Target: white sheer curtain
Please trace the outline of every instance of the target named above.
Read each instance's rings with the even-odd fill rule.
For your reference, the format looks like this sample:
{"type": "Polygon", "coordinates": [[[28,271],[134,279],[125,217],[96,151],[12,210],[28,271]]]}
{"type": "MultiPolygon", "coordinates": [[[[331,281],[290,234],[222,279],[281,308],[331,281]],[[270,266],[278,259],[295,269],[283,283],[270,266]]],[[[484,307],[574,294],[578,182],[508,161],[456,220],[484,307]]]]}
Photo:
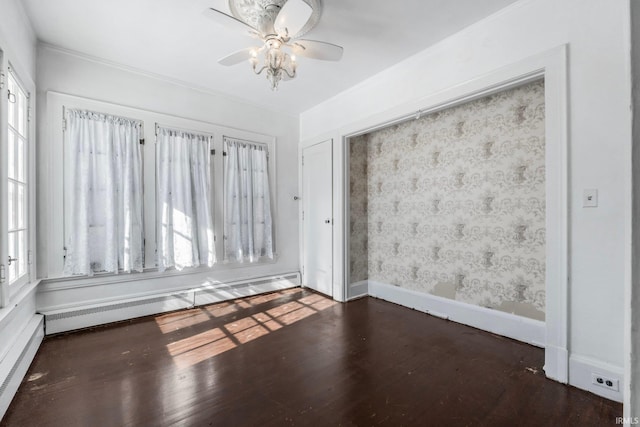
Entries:
{"type": "Polygon", "coordinates": [[[157,155],[157,199],[158,203],[157,222],[157,246],[158,266],[161,272],[168,267],[174,267],[179,270],[186,267],[193,267],[201,265],[212,266],[216,260],[211,205],[210,140],[209,136],[186,132],[158,126],[156,151],[157,155]]]}
{"type": "Polygon", "coordinates": [[[224,236],[225,261],[243,261],[256,262],[262,257],[273,258],[273,240],[268,167],[268,149],[266,145],[248,142],[224,137],[224,147],[226,154],[224,164],[224,236]]]}
{"type": "Polygon", "coordinates": [[[142,159],[139,141],[142,137],[141,122],[120,117],[79,110],[67,110],[68,130],[67,147],[69,164],[65,165],[65,173],[71,174],[66,181],[65,196],[69,198],[68,203],[70,219],[66,222],[71,228],[68,233],[64,271],[68,275],[78,274],[91,275],[95,272],[143,271],[143,212],[142,159]]]}

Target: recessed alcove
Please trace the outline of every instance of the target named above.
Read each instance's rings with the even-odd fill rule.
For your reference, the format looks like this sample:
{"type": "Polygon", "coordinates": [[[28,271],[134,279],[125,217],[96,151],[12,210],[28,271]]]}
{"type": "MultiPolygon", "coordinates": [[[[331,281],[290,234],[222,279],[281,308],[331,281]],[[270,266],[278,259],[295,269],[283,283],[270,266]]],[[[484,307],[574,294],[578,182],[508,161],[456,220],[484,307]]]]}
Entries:
{"type": "Polygon", "coordinates": [[[452,107],[349,138],[349,279],[352,289],[364,281],[372,281],[543,321],[545,317],[545,106],[544,81],[540,79],[452,107]]]}

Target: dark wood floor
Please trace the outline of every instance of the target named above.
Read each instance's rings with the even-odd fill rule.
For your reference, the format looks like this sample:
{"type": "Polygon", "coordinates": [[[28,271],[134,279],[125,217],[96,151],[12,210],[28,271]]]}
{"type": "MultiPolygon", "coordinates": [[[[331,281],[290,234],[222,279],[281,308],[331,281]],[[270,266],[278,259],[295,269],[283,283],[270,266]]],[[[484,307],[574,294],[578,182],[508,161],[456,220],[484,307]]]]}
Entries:
{"type": "Polygon", "coordinates": [[[280,426],[284,425],[433,426],[600,426],[615,425],[615,417],[623,415],[621,405],[546,379],[542,371],[543,350],[371,298],[340,304],[305,290],[295,289],[48,338],[44,341],[1,426],[280,426]]]}

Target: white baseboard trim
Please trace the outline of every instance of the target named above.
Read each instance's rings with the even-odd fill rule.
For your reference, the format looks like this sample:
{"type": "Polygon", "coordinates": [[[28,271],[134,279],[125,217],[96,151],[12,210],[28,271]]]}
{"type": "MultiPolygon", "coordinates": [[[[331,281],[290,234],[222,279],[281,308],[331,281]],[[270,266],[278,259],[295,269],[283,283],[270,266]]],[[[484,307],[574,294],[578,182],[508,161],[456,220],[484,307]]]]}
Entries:
{"type": "Polygon", "coordinates": [[[289,274],[256,278],[237,282],[219,283],[183,290],[153,294],[99,303],[78,304],[73,306],[54,309],[43,309],[39,311],[45,316],[46,335],[58,333],[151,315],[188,308],[269,292],[300,286],[300,274],[295,272],[289,274]]]}
{"type": "Polygon", "coordinates": [[[368,285],[369,295],[375,297],[436,316],[504,336],[539,347],[545,347],[545,322],[534,320],[495,310],[463,303],[457,301],[428,294],[405,289],[395,286],[369,280],[368,285]]]}
{"type": "Polygon", "coordinates": [[[556,381],[566,384],[569,382],[569,375],[567,363],[569,359],[569,354],[568,349],[550,345],[546,345],[545,348],[545,364],[543,368],[547,377],[556,381]]]}
{"type": "Polygon", "coordinates": [[[571,355],[569,359],[569,384],[576,387],[617,402],[623,402],[624,378],[624,372],[623,368],[612,365],[586,357],[577,355],[571,355]],[[617,391],[598,385],[592,383],[592,374],[608,378],[618,382],[619,386],[617,391]]]}
{"type": "Polygon", "coordinates": [[[370,294],[369,293],[368,280],[364,280],[358,282],[352,283],[348,285],[347,298],[348,301],[364,297],[370,294]]]}
{"type": "Polygon", "coordinates": [[[4,416],[23,379],[27,372],[44,337],[44,331],[43,316],[34,314],[21,333],[5,357],[0,362],[0,420],[4,416]]]}

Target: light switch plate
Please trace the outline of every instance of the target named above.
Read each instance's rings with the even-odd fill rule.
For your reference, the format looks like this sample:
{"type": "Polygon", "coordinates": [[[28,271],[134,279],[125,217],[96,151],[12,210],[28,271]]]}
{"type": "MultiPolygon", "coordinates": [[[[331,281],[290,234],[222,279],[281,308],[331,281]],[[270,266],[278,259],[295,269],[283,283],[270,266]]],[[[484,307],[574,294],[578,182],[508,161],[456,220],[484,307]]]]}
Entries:
{"type": "Polygon", "coordinates": [[[596,189],[585,189],[583,192],[583,207],[597,207],[598,205],[598,190],[596,189]]]}

